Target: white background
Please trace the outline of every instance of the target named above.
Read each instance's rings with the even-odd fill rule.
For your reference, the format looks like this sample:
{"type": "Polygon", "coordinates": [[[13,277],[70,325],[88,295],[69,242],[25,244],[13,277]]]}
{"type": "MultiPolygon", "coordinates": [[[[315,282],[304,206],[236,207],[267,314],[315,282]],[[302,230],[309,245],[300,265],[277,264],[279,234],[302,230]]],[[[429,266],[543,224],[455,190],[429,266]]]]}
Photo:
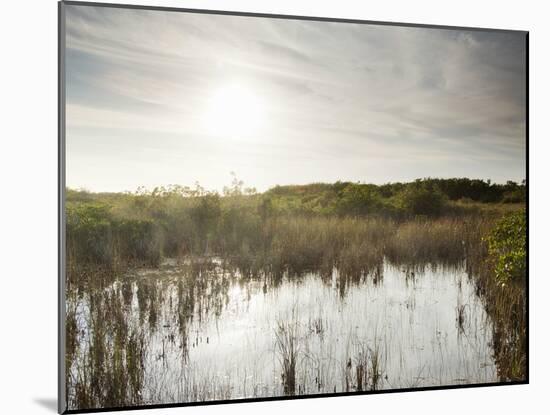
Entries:
{"type": "MultiPolygon", "coordinates": [[[[55,0],[2,1],[0,29],[0,184],[0,413],[54,413],[56,404],[57,364],[57,233],[56,229],[57,155],[57,6],[55,0]]],[[[522,414],[548,411],[549,379],[549,279],[544,267],[548,227],[548,141],[549,137],[547,97],[550,72],[548,53],[550,46],[548,14],[542,1],[470,0],[451,1],[397,0],[352,1],[348,0],[226,0],[131,1],[127,3],[344,18],[530,30],[530,243],[531,385],[318,399],[158,410],[152,413],[237,414],[310,412],[314,413],[355,412],[424,414],[507,413],[522,414]]]]}

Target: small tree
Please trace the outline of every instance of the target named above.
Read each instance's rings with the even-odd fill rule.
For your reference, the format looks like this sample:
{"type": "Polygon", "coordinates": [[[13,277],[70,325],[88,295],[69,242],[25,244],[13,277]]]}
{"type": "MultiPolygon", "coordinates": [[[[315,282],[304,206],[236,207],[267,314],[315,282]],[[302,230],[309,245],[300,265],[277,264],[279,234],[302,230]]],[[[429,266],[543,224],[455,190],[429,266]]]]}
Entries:
{"type": "Polygon", "coordinates": [[[195,224],[198,239],[200,244],[199,249],[201,253],[207,253],[208,249],[208,242],[210,235],[216,230],[221,213],[221,207],[220,198],[217,193],[213,193],[209,194],[205,194],[197,198],[195,206],[191,210],[190,214],[195,224]]]}
{"type": "Polygon", "coordinates": [[[407,212],[416,215],[422,215],[435,216],[440,215],[447,202],[446,196],[435,186],[429,186],[426,182],[418,181],[406,187],[400,194],[398,198],[400,207],[407,212]]]}
{"type": "Polygon", "coordinates": [[[338,202],[338,209],[341,214],[352,215],[367,215],[381,211],[382,203],[381,197],[377,189],[371,186],[356,184],[350,184],[342,190],[340,198],[338,202]]]}

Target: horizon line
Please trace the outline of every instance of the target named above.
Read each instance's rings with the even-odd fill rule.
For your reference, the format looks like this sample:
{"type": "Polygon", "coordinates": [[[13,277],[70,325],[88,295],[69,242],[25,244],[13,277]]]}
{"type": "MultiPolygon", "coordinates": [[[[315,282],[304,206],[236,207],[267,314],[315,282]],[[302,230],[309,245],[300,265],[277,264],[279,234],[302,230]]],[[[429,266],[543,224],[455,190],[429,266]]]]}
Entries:
{"type": "MultiPolygon", "coordinates": [[[[303,183],[297,183],[277,184],[269,187],[263,191],[258,191],[255,186],[241,182],[241,186],[243,190],[252,189],[251,194],[262,194],[278,187],[302,187],[316,185],[333,185],[338,183],[345,184],[369,185],[378,187],[387,185],[402,184],[410,184],[418,181],[437,180],[461,180],[480,181],[492,185],[505,185],[511,182],[521,186],[526,184],[526,177],[518,181],[512,179],[500,182],[487,179],[464,177],[451,177],[447,178],[439,177],[431,177],[420,177],[412,180],[394,181],[390,181],[379,184],[371,182],[362,181],[340,180],[332,182],[323,182],[323,181],[303,183]]],[[[173,183],[158,185],[152,187],[144,186],[138,186],[133,190],[104,191],[100,190],[92,190],[85,187],[77,187],[65,186],[66,191],[72,191],[96,194],[116,194],[120,193],[131,194],[139,192],[141,190],[146,193],[154,191],[156,189],[164,189],[169,190],[175,188],[200,189],[209,193],[222,193],[226,188],[231,189],[233,184],[229,183],[220,190],[216,189],[213,190],[202,187],[197,180],[194,184],[188,185],[173,183]]]]}

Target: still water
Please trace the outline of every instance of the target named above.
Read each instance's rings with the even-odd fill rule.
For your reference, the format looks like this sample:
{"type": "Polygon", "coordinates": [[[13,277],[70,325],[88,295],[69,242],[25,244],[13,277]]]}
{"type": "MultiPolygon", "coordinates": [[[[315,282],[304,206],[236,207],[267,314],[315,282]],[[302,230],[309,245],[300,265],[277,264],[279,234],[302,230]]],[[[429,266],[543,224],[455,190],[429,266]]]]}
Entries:
{"type": "MultiPolygon", "coordinates": [[[[309,394],[461,384],[498,381],[492,354],[492,325],[470,279],[462,268],[428,267],[414,272],[384,263],[381,276],[344,285],[336,269],[325,279],[313,273],[276,280],[243,278],[223,271],[219,265],[209,270],[191,273],[185,263],[169,260],[158,269],[133,271],[107,290],[126,292],[127,304],[125,311],[130,329],[138,330],[145,336],[146,350],[143,356],[144,378],[141,396],[143,403],[160,403],[276,396],[288,394],[309,394]]],[[[83,300],[78,307],[79,325],[83,338],[89,336],[89,305],[83,300]]]]}

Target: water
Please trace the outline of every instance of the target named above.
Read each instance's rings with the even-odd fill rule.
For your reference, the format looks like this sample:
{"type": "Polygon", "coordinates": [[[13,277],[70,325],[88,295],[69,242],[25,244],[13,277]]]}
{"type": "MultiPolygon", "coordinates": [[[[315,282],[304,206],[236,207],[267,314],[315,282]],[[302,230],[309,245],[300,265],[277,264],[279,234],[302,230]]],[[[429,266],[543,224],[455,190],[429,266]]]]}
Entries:
{"type": "MultiPolygon", "coordinates": [[[[344,285],[336,269],[328,279],[313,273],[278,281],[246,279],[224,273],[219,268],[190,275],[187,266],[168,260],[159,270],[143,270],[134,272],[108,289],[114,292],[125,285],[129,298],[125,312],[130,332],[133,328],[144,334],[147,346],[144,361],[143,403],[160,403],[276,396],[292,393],[309,394],[375,389],[387,389],[494,382],[498,380],[492,349],[492,324],[467,274],[460,268],[429,268],[411,274],[402,268],[385,264],[380,279],[367,278],[359,282],[344,285]],[[283,372],[284,354],[281,350],[290,346],[277,341],[277,337],[294,341],[295,365],[295,391],[285,390],[283,372]],[[362,364],[366,371],[359,385],[359,368],[362,364]]],[[[78,320],[82,338],[91,335],[88,302],[84,299],[78,306],[78,320]]],[[[80,356],[86,355],[86,341],[80,349],[80,356]]]]}

